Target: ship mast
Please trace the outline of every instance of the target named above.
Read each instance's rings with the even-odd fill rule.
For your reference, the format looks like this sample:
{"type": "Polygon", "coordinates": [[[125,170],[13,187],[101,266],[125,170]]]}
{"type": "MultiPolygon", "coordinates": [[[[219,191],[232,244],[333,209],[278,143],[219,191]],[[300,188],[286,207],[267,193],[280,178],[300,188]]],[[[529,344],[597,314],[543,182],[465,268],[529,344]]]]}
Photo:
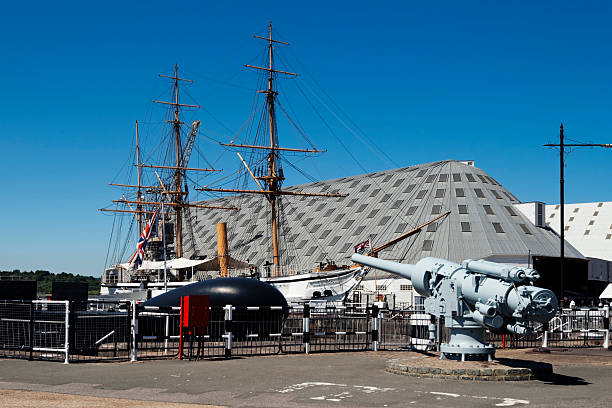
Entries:
{"type": "Polygon", "coordinates": [[[182,147],[180,136],[181,125],[184,123],[180,121],[180,107],[192,107],[199,108],[199,106],[179,103],[179,81],[194,82],[190,80],[178,77],[178,67],[175,63],[174,70],[174,76],[170,77],[165,75],[159,74],[159,76],[169,78],[173,80],[173,98],[174,102],[171,103],[159,101],[152,102],[174,105],[174,119],[166,121],[171,124],[172,122],[175,142],[175,149],[176,167],[174,176],[175,192],[173,202],[180,205],[175,206],[176,251],[179,259],[183,254],[182,243],[182,207],[183,199],[181,161],[182,147]]]}
{"type": "Polygon", "coordinates": [[[110,209],[99,209],[105,211],[125,213],[135,213],[137,217],[139,226],[139,235],[142,230],[143,214],[152,214],[152,211],[144,211],[142,206],[161,206],[161,201],[142,199],[142,188],[155,193],[160,193],[160,186],[142,186],[141,173],[142,168],[173,170],[173,191],[164,191],[169,200],[163,204],[174,208],[175,218],[176,256],[180,258],[183,254],[183,238],[182,229],[184,208],[218,209],[229,210],[239,210],[235,207],[213,206],[198,204],[190,204],[187,198],[188,192],[183,189],[185,171],[217,172],[221,170],[205,168],[189,168],[184,160],[188,160],[193,146],[193,140],[199,126],[199,121],[194,122],[189,145],[184,147],[181,140],[181,127],[184,123],[181,119],[181,107],[199,108],[199,105],[184,104],[180,102],[179,81],[191,83],[192,81],[178,76],[178,67],[175,63],[173,76],[159,74],[160,77],[172,79],[172,98],[170,102],[153,100],[153,102],[171,106],[173,110],[173,120],[166,120],[172,127],[173,140],[172,144],[175,161],[175,165],[154,165],[142,163],[140,159],[138,124],[136,120],[136,151],[137,185],[110,183],[110,185],[137,189],[137,200],[128,200],[125,196],[118,200],[112,200],[116,203],[128,204],[137,204],[136,210],[110,209]]]}
{"type": "Polygon", "coordinates": [[[268,72],[267,89],[256,92],[266,94],[269,134],[269,146],[260,146],[241,144],[220,144],[231,147],[253,149],[263,149],[268,150],[267,157],[267,175],[256,177],[239,155],[245,166],[261,190],[228,189],[212,188],[196,188],[196,190],[204,191],[261,194],[265,195],[270,204],[270,214],[272,233],[272,247],[273,263],[275,267],[275,276],[278,276],[278,268],[281,264],[278,235],[278,215],[277,200],[280,196],[285,195],[319,197],[344,197],[339,194],[292,192],[283,191],[281,187],[284,180],[278,157],[280,151],[285,151],[311,153],[323,153],[323,150],[311,149],[300,149],[279,147],[278,140],[275,107],[275,102],[278,92],[274,90],[274,78],[277,73],[294,76],[299,74],[275,69],[274,64],[274,44],[290,45],[289,43],[276,40],[272,38],[272,25],[270,21],[268,37],[254,35],[255,38],[263,39],[268,42],[268,67],[262,67],[245,64],[246,67],[268,72]],[[264,190],[258,180],[262,180],[266,189],[264,190]]]}
{"type": "Polygon", "coordinates": [[[139,143],[139,133],[138,122],[136,119],[135,123],[136,137],[136,155],[137,177],[137,198],[138,202],[137,207],[137,217],[139,229],[139,236],[142,232],[142,206],[140,202],[142,200],[141,181],[141,171],[139,155],[140,154],[139,143]]]}
{"type": "Polygon", "coordinates": [[[274,105],[276,94],[274,90],[273,83],[274,78],[273,51],[272,27],[271,21],[269,25],[268,52],[269,56],[268,77],[268,88],[265,92],[267,101],[269,121],[270,146],[271,150],[268,154],[268,178],[266,182],[271,193],[268,198],[270,205],[272,232],[273,256],[273,262],[275,266],[280,265],[278,246],[278,220],[276,206],[276,197],[275,193],[280,189],[283,179],[277,176],[276,153],[273,149],[278,146],[276,139],[276,121],[274,105]]]}

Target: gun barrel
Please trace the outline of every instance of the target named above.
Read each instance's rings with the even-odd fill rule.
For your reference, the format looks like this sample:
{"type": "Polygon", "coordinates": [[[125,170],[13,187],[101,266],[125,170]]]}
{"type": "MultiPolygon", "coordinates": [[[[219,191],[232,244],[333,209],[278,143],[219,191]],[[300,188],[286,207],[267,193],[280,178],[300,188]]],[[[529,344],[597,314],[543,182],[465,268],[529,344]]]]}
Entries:
{"type": "Polygon", "coordinates": [[[357,253],[352,255],[351,259],[355,262],[364,265],[405,277],[407,279],[411,280],[413,274],[416,270],[416,266],[411,264],[404,264],[363,255],[357,253]]]}
{"type": "Polygon", "coordinates": [[[535,279],[539,278],[539,274],[534,270],[530,268],[525,268],[482,260],[465,260],[463,263],[463,267],[473,272],[480,273],[489,276],[515,282],[522,282],[528,279],[535,279]]]}

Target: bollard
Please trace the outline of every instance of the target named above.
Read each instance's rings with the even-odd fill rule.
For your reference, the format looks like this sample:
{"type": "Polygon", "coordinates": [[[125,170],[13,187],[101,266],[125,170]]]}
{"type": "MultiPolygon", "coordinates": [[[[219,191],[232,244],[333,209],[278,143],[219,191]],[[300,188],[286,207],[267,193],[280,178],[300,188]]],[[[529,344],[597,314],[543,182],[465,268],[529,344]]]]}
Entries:
{"type": "Polygon", "coordinates": [[[548,346],[548,341],[549,325],[548,323],[544,323],[543,326],[543,333],[542,348],[547,348],[548,346]]]}
{"type": "Polygon", "coordinates": [[[438,345],[436,342],[436,317],[432,315],[430,317],[430,322],[428,325],[428,338],[429,342],[428,349],[428,350],[432,350],[429,347],[433,347],[431,348],[437,351],[438,345]]]}
{"type": "Polygon", "coordinates": [[[303,339],[304,349],[306,354],[309,354],[310,350],[310,329],[309,331],[310,323],[310,304],[304,304],[303,315],[303,329],[302,327],[303,339]]]}
{"type": "Polygon", "coordinates": [[[224,334],[225,340],[225,358],[231,358],[232,343],[233,337],[232,331],[233,309],[232,305],[227,305],[224,307],[225,313],[225,336],[224,334]]]}
{"type": "Polygon", "coordinates": [[[436,343],[435,347],[436,351],[440,351],[440,347],[441,341],[440,336],[441,338],[441,326],[440,322],[441,318],[436,318],[436,343]]]}
{"type": "Polygon", "coordinates": [[[137,308],[136,302],[133,299],[131,302],[132,315],[131,322],[131,338],[132,346],[131,350],[130,361],[133,362],[137,361],[137,353],[136,338],[138,331],[138,324],[136,316],[137,316],[136,308],[137,308]]]}
{"type": "Polygon", "coordinates": [[[372,342],[372,350],[374,351],[378,351],[378,317],[379,312],[378,307],[377,305],[373,305],[372,308],[372,342]]]}

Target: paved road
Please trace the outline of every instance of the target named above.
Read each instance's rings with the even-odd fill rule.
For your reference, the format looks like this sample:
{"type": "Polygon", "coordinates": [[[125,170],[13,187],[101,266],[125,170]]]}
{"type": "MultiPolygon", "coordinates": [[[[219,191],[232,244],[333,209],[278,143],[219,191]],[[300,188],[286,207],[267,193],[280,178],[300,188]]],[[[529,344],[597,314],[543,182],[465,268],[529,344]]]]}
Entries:
{"type": "Polygon", "coordinates": [[[555,365],[555,377],[544,381],[505,383],[473,382],[416,378],[391,374],[384,371],[385,360],[398,354],[368,352],[262,357],[252,357],[241,359],[191,362],[179,361],[152,361],[133,363],[95,363],[66,365],[49,362],[31,362],[20,360],[0,360],[0,389],[20,389],[112,398],[221,405],[236,407],[390,407],[420,406],[439,407],[553,406],[558,407],[612,407],[612,364],[555,365]]]}

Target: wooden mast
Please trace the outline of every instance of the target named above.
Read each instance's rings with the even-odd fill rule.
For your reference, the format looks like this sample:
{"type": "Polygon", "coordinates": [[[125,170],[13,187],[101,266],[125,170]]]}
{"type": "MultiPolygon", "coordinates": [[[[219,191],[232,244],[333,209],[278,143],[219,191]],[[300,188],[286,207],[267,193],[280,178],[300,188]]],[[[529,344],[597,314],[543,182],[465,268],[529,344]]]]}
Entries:
{"type": "MultiPolygon", "coordinates": [[[[269,44],[268,46],[269,60],[267,99],[269,119],[270,149],[277,147],[276,136],[276,126],[274,105],[275,97],[273,86],[273,57],[272,34],[272,25],[270,21],[269,28],[269,44]]],[[[269,198],[271,211],[273,250],[273,262],[276,268],[280,265],[278,246],[278,237],[276,207],[276,196],[272,193],[269,198]]],[[[277,177],[276,160],[276,153],[273,149],[268,154],[268,170],[269,182],[268,180],[269,189],[274,193],[279,189],[282,181],[277,177]]]]}
{"type": "Polygon", "coordinates": [[[230,147],[253,149],[263,149],[268,150],[267,159],[267,175],[255,177],[246,164],[251,176],[257,183],[260,190],[208,188],[195,188],[200,191],[264,194],[270,204],[270,215],[272,231],[272,246],[274,270],[274,275],[278,277],[279,267],[281,263],[278,236],[279,236],[277,198],[284,195],[330,197],[341,197],[345,195],[337,194],[290,192],[282,191],[282,183],[284,179],[277,157],[279,151],[285,151],[311,153],[321,153],[325,151],[314,149],[296,149],[279,147],[278,140],[275,107],[275,102],[278,92],[274,90],[274,76],[279,73],[294,76],[298,74],[274,69],[274,44],[290,45],[288,43],[272,39],[272,24],[270,21],[268,37],[254,36],[256,38],[262,39],[268,42],[268,67],[262,67],[245,64],[246,67],[268,72],[267,89],[258,91],[257,92],[266,94],[266,98],[269,132],[269,146],[260,146],[241,144],[221,144],[230,147]],[[262,188],[258,180],[264,181],[266,189],[262,188]]]}
{"type": "MultiPolygon", "coordinates": [[[[181,123],[179,119],[178,70],[177,64],[175,64],[174,71],[174,103],[175,103],[173,127],[174,128],[175,142],[176,164],[177,168],[175,171],[175,190],[178,192],[175,196],[175,202],[181,204],[183,200],[181,177],[181,171],[179,168],[181,165],[181,154],[180,127],[181,123]]],[[[180,206],[175,207],[176,223],[176,249],[178,258],[182,257],[182,207],[180,206]]]]}
{"type": "Polygon", "coordinates": [[[181,126],[184,123],[180,121],[180,107],[200,107],[196,105],[181,104],[179,101],[179,81],[194,82],[190,80],[178,77],[178,64],[174,65],[174,76],[170,76],[159,74],[160,77],[165,77],[173,80],[173,102],[167,102],[154,100],[153,102],[171,105],[174,107],[174,119],[166,121],[172,124],[174,136],[175,154],[176,164],[174,176],[174,191],[173,198],[175,218],[176,256],[179,258],[183,256],[182,218],[183,205],[187,198],[183,196],[182,181],[182,173],[183,169],[181,161],[183,152],[180,134],[181,126]]]}
{"type": "MultiPolygon", "coordinates": [[[[137,216],[139,227],[139,235],[142,231],[143,214],[153,214],[153,211],[146,211],[142,207],[160,206],[162,202],[147,200],[143,195],[143,189],[155,192],[160,188],[156,186],[142,186],[141,168],[147,168],[173,170],[173,181],[174,189],[170,191],[163,190],[170,199],[165,205],[173,207],[176,219],[176,257],[183,257],[183,238],[182,234],[183,208],[239,210],[235,207],[215,206],[196,204],[190,204],[187,199],[188,191],[183,189],[185,171],[192,171],[215,172],[220,170],[204,168],[188,168],[184,159],[188,160],[193,143],[185,147],[181,143],[181,122],[180,107],[198,108],[201,106],[180,103],[179,90],[179,81],[194,82],[178,76],[178,67],[175,63],[173,76],[159,74],[160,77],[168,78],[173,81],[172,102],[152,100],[153,102],[173,106],[173,119],[166,122],[172,124],[175,165],[153,165],[141,163],[140,156],[138,121],[136,121],[136,155],[137,185],[110,183],[111,185],[137,189],[137,200],[128,200],[125,196],[119,200],[113,200],[113,202],[125,204],[137,204],[136,210],[112,209],[98,209],[102,211],[125,213],[132,213],[137,216]]],[[[196,126],[189,137],[195,138],[196,126]]]]}
{"type": "Polygon", "coordinates": [[[142,198],[141,185],[141,172],[139,156],[139,133],[138,122],[136,119],[135,123],[136,139],[136,155],[137,177],[137,197],[138,202],[137,207],[137,217],[139,228],[139,236],[142,232],[142,206],[140,202],[142,198]]]}

